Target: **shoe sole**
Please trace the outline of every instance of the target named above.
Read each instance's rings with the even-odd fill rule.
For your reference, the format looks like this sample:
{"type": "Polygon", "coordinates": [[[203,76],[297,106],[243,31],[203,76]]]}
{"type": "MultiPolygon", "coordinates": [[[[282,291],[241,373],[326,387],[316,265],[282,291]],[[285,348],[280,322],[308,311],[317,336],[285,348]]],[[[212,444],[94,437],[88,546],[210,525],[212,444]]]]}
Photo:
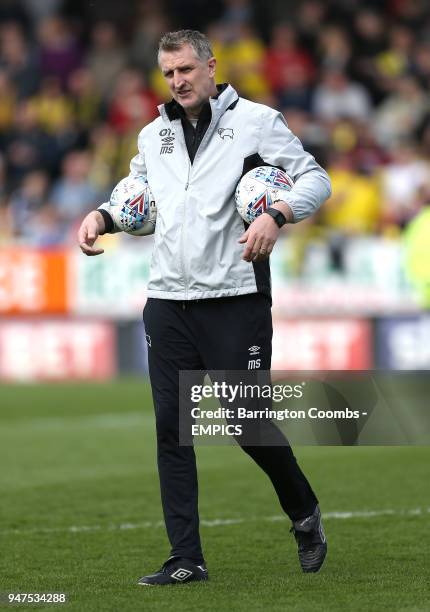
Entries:
{"type": "Polygon", "coordinates": [[[172,583],[160,584],[156,584],[144,582],[138,582],[137,585],[140,586],[158,587],[165,586],[174,586],[180,584],[188,584],[194,582],[204,582],[208,581],[208,578],[200,578],[202,579],[197,579],[185,581],[177,581],[172,583]]]}

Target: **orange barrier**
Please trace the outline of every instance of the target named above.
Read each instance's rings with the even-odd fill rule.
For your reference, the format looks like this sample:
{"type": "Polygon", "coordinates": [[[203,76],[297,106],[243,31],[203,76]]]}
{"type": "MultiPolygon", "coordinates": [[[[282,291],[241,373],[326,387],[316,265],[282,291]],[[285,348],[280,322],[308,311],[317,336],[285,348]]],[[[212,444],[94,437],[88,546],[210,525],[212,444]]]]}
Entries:
{"type": "Polygon", "coordinates": [[[5,315],[28,314],[65,314],[68,310],[68,302],[66,288],[66,265],[68,254],[67,250],[43,250],[23,248],[0,249],[0,314],[5,315]]]}

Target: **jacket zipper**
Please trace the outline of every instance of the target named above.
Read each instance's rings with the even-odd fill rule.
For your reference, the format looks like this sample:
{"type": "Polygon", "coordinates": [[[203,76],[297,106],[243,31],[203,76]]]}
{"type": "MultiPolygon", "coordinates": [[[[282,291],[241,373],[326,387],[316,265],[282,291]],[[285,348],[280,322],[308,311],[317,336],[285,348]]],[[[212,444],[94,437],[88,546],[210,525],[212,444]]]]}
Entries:
{"type": "MultiPolygon", "coordinates": [[[[183,222],[181,230],[181,264],[183,271],[185,287],[185,299],[188,300],[188,279],[186,271],[184,247],[184,233],[186,213],[186,201],[184,201],[183,214],[183,222]]],[[[194,157],[194,163],[195,163],[202,144],[205,139],[209,139],[208,135],[213,131],[213,127],[219,120],[219,116],[215,121],[214,119],[212,110],[212,115],[210,123],[202,140],[199,145],[194,157]]],[[[185,187],[185,192],[187,192],[189,187],[192,171],[192,165],[189,156],[184,137],[181,143],[185,151],[188,161],[188,172],[185,187]]],[[[183,309],[185,309],[185,305],[183,302],[183,309]]]]}
{"type": "Polygon", "coordinates": [[[191,162],[188,158],[188,170],[187,181],[185,187],[185,191],[187,191],[189,186],[191,170],[191,162]]]}
{"type": "MultiPolygon", "coordinates": [[[[180,247],[181,257],[181,266],[183,271],[184,283],[185,295],[185,299],[188,299],[188,279],[185,260],[185,246],[184,233],[186,225],[186,197],[183,206],[183,218],[181,230],[181,243],[180,247]]],[[[188,167],[187,178],[185,186],[185,192],[187,192],[189,186],[191,170],[191,162],[189,158],[188,153],[185,142],[181,143],[185,149],[188,161],[188,167]]],[[[184,304],[183,306],[184,310],[185,308],[184,304]]]]}
{"type": "MultiPolygon", "coordinates": [[[[187,202],[186,203],[187,197],[185,199],[184,206],[183,223],[181,233],[181,238],[182,242],[181,249],[183,268],[184,272],[185,290],[185,298],[188,299],[188,278],[185,259],[185,252],[184,254],[185,246],[184,233],[186,225],[186,216],[187,212],[186,208],[187,202]]],[[[185,187],[185,192],[187,192],[189,187],[191,171],[192,170],[191,166],[191,162],[188,156],[188,167],[187,181],[185,187]]],[[[188,155],[188,150],[186,154],[188,155]]]]}

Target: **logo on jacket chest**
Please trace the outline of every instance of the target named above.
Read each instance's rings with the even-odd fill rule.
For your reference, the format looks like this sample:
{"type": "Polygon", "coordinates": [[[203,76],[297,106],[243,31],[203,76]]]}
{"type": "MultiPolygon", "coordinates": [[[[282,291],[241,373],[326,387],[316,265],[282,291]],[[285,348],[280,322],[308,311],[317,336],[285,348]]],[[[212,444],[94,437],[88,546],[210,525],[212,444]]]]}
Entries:
{"type": "Polygon", "coordinates": [[[160,155],[165,154],[169,154],[173,153],[174,149],[175,139],[175,133],[169,128],[164,128],[158,133],[161,138],[161,142],[160,155]]]}
{"type": "Polygon", "coordinates": [[[234,132],[232,128],[219,128],[217,131],[218,134],[223,141],[233,140],[234,134],[234,132]]]}

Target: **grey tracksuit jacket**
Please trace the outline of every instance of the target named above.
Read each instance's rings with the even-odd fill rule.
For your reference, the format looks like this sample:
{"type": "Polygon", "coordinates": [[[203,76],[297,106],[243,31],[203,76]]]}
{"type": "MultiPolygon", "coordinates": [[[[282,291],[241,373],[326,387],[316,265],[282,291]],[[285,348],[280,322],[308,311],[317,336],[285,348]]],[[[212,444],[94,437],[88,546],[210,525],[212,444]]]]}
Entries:
{"type": "MultiPolygon", "coordinates": [[[[316,211],[330,194],[330,182],[327,174],[303,148],[299,140],[289,129],[282,115],[270,107],[241,98],[229,84],[216,98],[210,98],[211,120],[191,165],[180,118],[169,113],[169,105],[159,106],[160,116],[142,130],[138,138],[138,153],[130,163],[131,175],[146,175],[157,205],[157,218],[148,287],[148,297],[180,300],[189,300],[224,297],[259,292],[270,294],[270,274],[268,262],[249,263],[242,260],[244,245],[237,243],[244,230],[244,223],[235,208],[234,195],[237,184],[244,172],[259,165],[267,164],[282,167],[295,182],[286,199],[293,212],[295,222],[304,219],[316,211]]],[[[109,213],[109,204],[101,206],[109,213]]]]}

